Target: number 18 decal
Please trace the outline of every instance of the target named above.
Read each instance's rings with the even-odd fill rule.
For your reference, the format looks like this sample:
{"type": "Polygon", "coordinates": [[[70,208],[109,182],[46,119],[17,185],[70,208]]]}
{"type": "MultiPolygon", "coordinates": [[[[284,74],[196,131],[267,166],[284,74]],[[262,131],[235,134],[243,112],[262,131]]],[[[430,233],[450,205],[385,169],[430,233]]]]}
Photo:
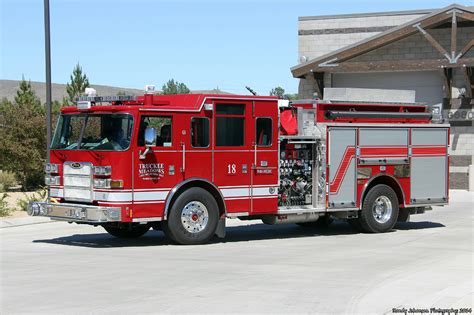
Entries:
{"type": "Polygon", "coordinates": [[[228,167],[228,174],[236,174],[236,164],[228,164],[227,169],[228,167]]]}

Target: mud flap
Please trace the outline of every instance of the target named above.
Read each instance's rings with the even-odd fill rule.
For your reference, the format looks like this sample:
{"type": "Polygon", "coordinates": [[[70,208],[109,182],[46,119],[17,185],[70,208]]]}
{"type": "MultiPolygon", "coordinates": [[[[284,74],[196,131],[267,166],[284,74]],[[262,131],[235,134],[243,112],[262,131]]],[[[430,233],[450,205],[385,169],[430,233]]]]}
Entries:
{"type": "Polygon", "coordinates": [[[219,219],[219,220],[215,234],[218,238],[224,238],[226,233],[226,220],[225,216],[224,216],[219,219]]]}

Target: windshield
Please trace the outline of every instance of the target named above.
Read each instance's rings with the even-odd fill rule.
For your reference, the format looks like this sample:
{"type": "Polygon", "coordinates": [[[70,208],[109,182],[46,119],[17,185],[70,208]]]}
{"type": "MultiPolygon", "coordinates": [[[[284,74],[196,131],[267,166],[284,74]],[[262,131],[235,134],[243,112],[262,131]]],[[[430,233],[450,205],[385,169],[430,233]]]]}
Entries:
{"type": "Polygon", "coordinates": [[[126,114],[86,114],[78,114],[60,115],[56,130],[52,142],[51,149],[76,150],[98,150],[121,151],[129,148],[131,140],[133,123],[133,116],[126,114]]]}

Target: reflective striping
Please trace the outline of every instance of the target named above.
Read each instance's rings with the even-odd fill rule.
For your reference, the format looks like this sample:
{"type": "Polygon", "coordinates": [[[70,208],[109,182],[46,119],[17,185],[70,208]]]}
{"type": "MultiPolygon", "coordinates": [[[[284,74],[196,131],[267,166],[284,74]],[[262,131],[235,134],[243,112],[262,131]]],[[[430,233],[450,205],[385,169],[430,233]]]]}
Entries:
{"type": "MultiPolygon", "coordinates": [[[[408,148],[403,146],[404,147],[378,147],[376,146],[370,147],[364,146],[366,147],[360,147],[360,158],[369,157],[379,157],[381,156],[389,158],[390,157],[404,157],[408,156],[408,148]]],[[[412,155],[446,155],[447,150],[446,146],[412,146],[412,155]]]]}
{"type": "Polygon", "coordinates": [[[360,147],[360,153],[361,157],[378,156],[384,156],[388,157],[397,156],[407,156],[408,154],[408,148],[405,146],[401,147],[360,147]]]}
{"type": "Polygon", "coordinates": [[[413,147],[412,150],[413,155],[420,155],[439,156],[444,156],[447,154],[447,150],[446,146],[442,146],[438,147],[413,147]]]}
{"type": "Polygon", "coordinates": [[[226,199],[234,197],[250,197],[252,193],[253,197],[264,196],[275,196],[279,193],[278,192],[277,186],[255,187],[247,186],[249,187],[241,188],[222,188],[220,189],[224,198],[226,199]],[[273,193],[269,192],[273,187],[273,193]]]}
{"type": "Polygon", "coordinates": [[[134,193],[130,192],[94,192],[94,199],[99,201],[114,202],[122,202],[141,201],[151,201],[155,202],[164,201],[168,195],[169,191],[155,191],[151,192],[138,192],[134,193]]]}
{"type": "Polygon", "coordinates": [[[350,146],[346,148],[346,149],[339,165],[333,180],[330,185],[330,193],[337,193],[339,190],[343,180],[351,161],[355,154],[355,148],[351,146],[350,146]]]}
{"type": "Polygon", "coordinates": [[[229,197],[249,197],[250,195],[250,188],[223,188],[225,189],[221,189],[222,194],[224,198],[229,197]]]}
{"type": "Polygon", "coordinates": [[[135,205],[138,204],[164,204],[164,200],[160,201],[161,200],[144,201],[136,201],[135,199],[134,203],[135,205]]]}
{"type": "Polygon", "coordinates": [[[156,191],[154,192],[135,192],[133,196],[134,196],[134,200],[140,201],[143,200],[159,200],[164,201],[168,195],[169,191],[156,191]]]}
{"type": "Polygon", "coordinates": [[[130,192],[94,192],[94,200],[103,201],[113,201],[111,202],[118,201],[131,201],[132,199],[132,193],[130,192]]]}
{"type": "Polygon", "coordinates": [[[252,195],[255,196],[272,195],[277,195],[278,193],[278,192],[277,188],[273,187],[264,187],[260,188],[252,188],[252,195]],[[271,192],[271,188],[273,188],[273,193],[271,192]]]}
{"type": "MultiPolygon", "coordinates": [[[[137,204],[156,203],[163,203],[168,196],[171,190],[169,188],[166,190],[161,189],[159,190],[153,190],[149,191],[137,190],[133,193],[132,190],[119,191],[107,190],[95,190],[93,199],[101,203],[115,203],[124,204],[133,202],[137,204]]],[[[278,186],[265,186],[263,187],[259,185],[258,187],[244,186],[233,188],[222,188],[220,189],[225,200],[239,199],[246,199],[250,198],[252,192],[254,198],[270,198],[278,196],[278,186]]],[[[63,198],[64,194],[64,190],[60,188],[50,188],[50,197],[56,197],[63,198]]]]}
{"type": "Polygon", "coordinates": [[[265,195],[263,196],[254,196],[253,199],[263,199],[274,198],[278,198],[278,195],[265,195]]]}

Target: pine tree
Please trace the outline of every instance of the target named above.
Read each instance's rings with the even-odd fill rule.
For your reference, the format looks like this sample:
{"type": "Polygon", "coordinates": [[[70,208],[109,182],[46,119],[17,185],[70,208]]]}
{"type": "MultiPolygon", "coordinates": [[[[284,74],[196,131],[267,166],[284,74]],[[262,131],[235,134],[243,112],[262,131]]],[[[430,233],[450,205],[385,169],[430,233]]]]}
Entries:
{"type": "Polygon", "coordinates": [[[74,102],[78,96],[79,97],[85,90],[85,88],[89,87],[89,81],[85,73],[83,75],[82,71],[82,67],[77,63],[70,78],[71,82],[67,84],[66,90],[68,94],[70,102],[74,102]]]}
{"type": "Polygon", "coordinates": [[[167,83],[163,85],[162,90],[162,94],[189,94],[190,92],[189,88],[183,83],[178,82],[173,79],[172,79],[167,82],[167,83]]]}
{"type": "Polygon", "coordinates": [[[14,99],[16,104],[19,106],[28,107],[36,107],[40,106],[40,101],[38,97],[36,96],[35,92],[32,88],[30,79],[29,81],[24,80],[26,79],[22,75],[22,80],[20,83],[19,88],[14,99]]]}
{"type": "Polygon", "coordinates": [[[43,182],[44,173],[43,170],[44,159],[46,154],[46,138],[45,136],[46,126],[44,114],[44,109],[31,86],[31,83],[23,78],[18,89],[13,103],[5,99],[1,101],[0,106],[0,142],[0,169],[14,172],[17,178],[25,190],[38,188],[43,182]]]}

